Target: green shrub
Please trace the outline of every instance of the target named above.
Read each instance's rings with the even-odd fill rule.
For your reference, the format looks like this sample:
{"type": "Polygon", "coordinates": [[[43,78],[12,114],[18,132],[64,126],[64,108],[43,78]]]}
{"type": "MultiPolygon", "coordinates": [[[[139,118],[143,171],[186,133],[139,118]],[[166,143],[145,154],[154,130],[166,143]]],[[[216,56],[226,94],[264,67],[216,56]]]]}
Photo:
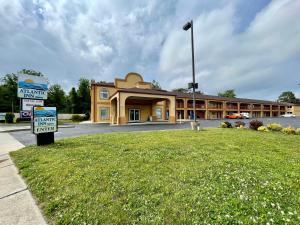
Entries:
{"type": "Polygon", "coordinates": [[[247,128],[243,125],[238,126],[240,127],[235,127],[238,129],[245,129],[247,128]]]}
{"type": "Polygon", "coordinates": [[[260,127],[263,126],[263,122],[258,120],[252,120],[249,125],[249,128],[255,130],[256,130],[260,127]]]}
{"type": "Polygon", "coordinates": [[[84,116],[79,115],[75,114],[74,116],[73,114],[71,120],[74,122],[80,122],[84,120],[84,116]]]}
{"type": "Polygon", "coordinates": [[[230,122],[224,121],[226,122],[221,122],[220,127],[223,128],[232,128],[232,124],[230,122]]]}
{"type": "Polygon", "coordinates": [[[246,124],[242,121],[236,121],[235,123],[235,127],[238,128],[242,126],[244,127],[245,125],[246,124]]]}
{"type": "Polygon", "coordinates": [[[296,131],[297,134],[300,135],[300,128],[297,128],[296,131]]]}
{"type": "Polygon", "coordinates": [[[6,123],[13,123],[14,122],[14,118],[16,116],[12,113],[6,113],[5,118],[6,123]]]}
{"type": "Polygon", "coordinates": [[[22,120],[20,118],[16,118],[16,123],[18,123],[22,120]]]}
{"type": "Polygon", "coordinates": [[[276,123],[270,123],[272,124],[268,124],[267,127],[269,130],[274,131],[281,131],[283,128],[280,124],[276,123]]]}
{"type": "Polygon", "coordinates": [[[257,130],[260,131],[268,132],[270,130],[265,126],[260,126],[260,128],[259,126],[257,130]]]}
{"type": "Polygon", "coordinates": [[[88,112],[86,112],[84,116],[84,120],[89,120],[90,118],[90,113],[88,112]]]}
{"type": "Polygon", "coordinates": [[[286,128],[284,128],[283,127],[282,132],[286,134],[296,134],[296,129],[290,126],[286,128]]]}

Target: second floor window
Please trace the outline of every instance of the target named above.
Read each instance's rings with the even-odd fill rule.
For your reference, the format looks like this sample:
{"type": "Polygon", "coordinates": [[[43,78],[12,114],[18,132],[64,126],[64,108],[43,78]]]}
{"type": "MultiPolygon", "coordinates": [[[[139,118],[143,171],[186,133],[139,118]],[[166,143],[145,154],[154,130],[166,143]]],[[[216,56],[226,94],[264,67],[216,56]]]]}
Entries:
{"type": "Polygon", "coordinates": [[[101,89],[100,94],[100,98],[103,99],[108,99],[109,98],[109,94],[107,89],[101,89]]]}

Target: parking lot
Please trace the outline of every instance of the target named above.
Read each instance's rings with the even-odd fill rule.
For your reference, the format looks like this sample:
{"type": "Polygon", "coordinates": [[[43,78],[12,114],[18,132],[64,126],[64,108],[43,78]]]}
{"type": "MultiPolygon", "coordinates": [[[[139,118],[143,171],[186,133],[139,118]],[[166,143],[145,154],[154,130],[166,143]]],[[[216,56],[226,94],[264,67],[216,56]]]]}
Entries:
{"type": "MultiPolygon", "coordinates": [[[[58,132],[55,133],[55,138],[58,139],[69,137],[73,137],[88,134],[104,133],[117,132],[132,132],[158,130],[181,129],[190,129],[190,125],[189,121],[184,123],[170,124],[152,124],[134,125],[112,126],[105,124],[84,124],[76,125],[72,128],[60,128],[58,132]]],[[[265,123],[263,124],[274,123],[279,123],[284,126],[288,126],[290,125],[294,127],[300,127],[300,117],[297,118],[258,118],[265,123]]],[[[29,130],[27,131],[23,131],[11,132],[12,137],[13,136],[23,144],[25,145],[36,144],[35,137],[29,130]]],[[[236,121],[244,121],[247,127],[251,119],[237,120],[233,120],[226,119],[222,120],[200,120],[201,128],[210,127],[218,127],[221,121],[229,121],[233,123],[236,121]]]]}

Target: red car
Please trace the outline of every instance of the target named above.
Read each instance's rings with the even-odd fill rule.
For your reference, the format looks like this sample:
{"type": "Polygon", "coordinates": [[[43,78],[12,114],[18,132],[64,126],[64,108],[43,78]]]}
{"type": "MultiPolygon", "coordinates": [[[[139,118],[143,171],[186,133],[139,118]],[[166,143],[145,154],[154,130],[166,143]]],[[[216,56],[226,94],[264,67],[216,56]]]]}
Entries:
{"type": "Polygon", "coordinates": [[[241,114],[237,113],[232,113],[234,114],[227,115],[226,118],[231,119],[243,119],[244,118],[241,114]]]}

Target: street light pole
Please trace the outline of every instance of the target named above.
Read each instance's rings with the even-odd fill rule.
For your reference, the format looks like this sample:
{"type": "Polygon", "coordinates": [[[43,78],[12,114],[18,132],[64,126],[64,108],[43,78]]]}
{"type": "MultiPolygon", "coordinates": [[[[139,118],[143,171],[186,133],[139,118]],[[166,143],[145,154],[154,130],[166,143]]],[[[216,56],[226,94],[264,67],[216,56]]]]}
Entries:
{"type": "Polygon", "coordinates": [[[193,20],[191,20],[191,36],[192,52],[192,64],[193,80],[193,108],[194,114],[193,112],[194,116],[194,122],[196,122],[196,110],[195,93],[195,71],[194,54],[194,46],[193,29],[193,20]]]}
{"type": "Polygon", "coordinates": [[[183,28],[185,31],[189,30],[190,27],[191,29],[191,41],[192,57],[192,71],[193,81],[192,85],[193,91],[193,114],[195,124],[196,122],[196,109],[195,92],[196,87],[195,78],[195,70],[194,53],[194,45],[193,28],[193,20],[190,20],[192,21],[186,23],[183,27],[183,28]]]}

